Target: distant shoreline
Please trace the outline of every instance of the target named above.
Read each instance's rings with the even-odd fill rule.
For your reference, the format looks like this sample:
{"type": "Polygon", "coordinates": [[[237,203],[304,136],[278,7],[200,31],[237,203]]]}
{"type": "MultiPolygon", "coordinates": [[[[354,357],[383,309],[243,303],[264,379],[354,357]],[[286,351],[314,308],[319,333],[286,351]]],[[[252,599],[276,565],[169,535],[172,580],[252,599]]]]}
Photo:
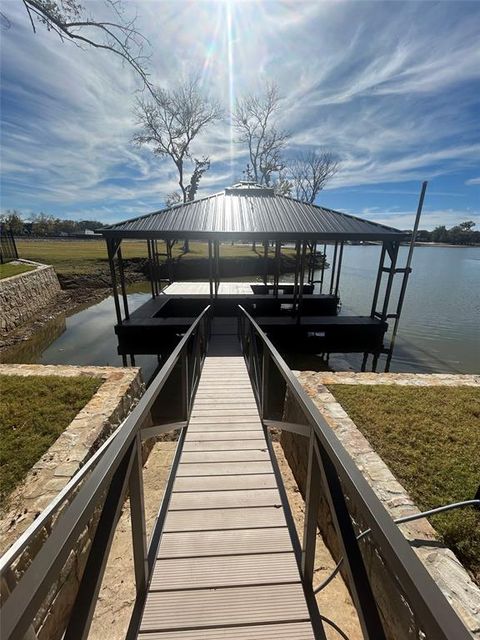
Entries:
{"type": "Polygon", "coordinates": [[[420,247],[424,246],[429,247],[438,247],[459,248],[479,248],[480,244],[465,245],[459,244],[442,243],[426,242],[415,242],[415,247],[420,247]]]}

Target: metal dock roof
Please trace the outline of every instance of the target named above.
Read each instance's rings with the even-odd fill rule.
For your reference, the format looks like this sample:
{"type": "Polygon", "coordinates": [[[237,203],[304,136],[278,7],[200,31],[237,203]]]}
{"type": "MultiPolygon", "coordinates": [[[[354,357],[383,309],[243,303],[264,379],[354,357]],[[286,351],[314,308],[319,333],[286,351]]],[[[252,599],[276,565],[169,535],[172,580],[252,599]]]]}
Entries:
{"type": "Polygon", "coordinates": [[[407,234],[396,229],[337,211],[276,194],[273,189],[262,187],[250,187],[241,186],[229,188],[220,193],[125,221],[99,231],[106,237],[121,238],[160,238],[169,239],[186,238],[226,240],[247,238],[258,240],[275,239],[282,240],[403,240],[407,234]]]}

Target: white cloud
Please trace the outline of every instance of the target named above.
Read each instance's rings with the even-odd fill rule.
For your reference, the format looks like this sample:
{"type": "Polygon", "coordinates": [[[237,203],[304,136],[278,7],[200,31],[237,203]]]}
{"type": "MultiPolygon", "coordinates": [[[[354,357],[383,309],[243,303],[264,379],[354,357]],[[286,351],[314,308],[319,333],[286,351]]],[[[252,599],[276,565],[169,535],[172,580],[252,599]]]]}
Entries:
{"type": "MultiPolygon", "coordinates": [[[[207,93],[220,97],[228,108],[231,87],[235,96],[262,85],[268,77],[278,82],[285,97],[283,124],[291,130],[294,151],[322,144],[338,152],[343,168],[329,187],[337,189],[429,178],[473,169],[480,150],[475,112],[478,108],[479,52],[475,30],[480,10],[474,3],[300,3],[233,2],[233,78],[230,84],[226,35],[226,3],[213,2],[182,3],[167,1],[127,3],[139,16],[139,25],[152,43],[152,78],[170,86],[180,74],[200,69],[207,93]]],[[[23,6],[10,0],[5,10],[13,25],[2,34],[2,143],[3,203],[7,206],[63,211],[85,218],[89,211],[111,220],[162,206],[165,196],[176,187],[175,170],[170,164],[128,144],[135,126],[132,110],[139,82],[131,71],[111,55],[75,48],[40,26],[34,36],[23,6]]],[[[245,153],[235,146],[231,173],[231,133],[227,121],[198,141],[197,152],[211,154],[212,168],[202,181],[202,191],[214,191],[239,178],[246,161],[245,153]]],[[[92,0],[89,6],[97,8],[103,4],[92,0]]],[[[471,178],[465,184],[478,184],[478,178],[471,178]]]]}
{"type": "MultiPolygon", "coordinates": [[[[480,211],[474,212],[470,210],[440,209],[433,210],[424,210],[421,217],[420,228],[431,230],[437,226],[443,225],[450,228],[466,220],[473,220],[476,224],[476,228],[480,228],[480,211]]],[[[357,214],[370,220],[402,229],[409,229],[413,228],[415,216],[415,212],[409,211],[396,211],[392,209],[381,211],[364,209],[357,214]]]]}

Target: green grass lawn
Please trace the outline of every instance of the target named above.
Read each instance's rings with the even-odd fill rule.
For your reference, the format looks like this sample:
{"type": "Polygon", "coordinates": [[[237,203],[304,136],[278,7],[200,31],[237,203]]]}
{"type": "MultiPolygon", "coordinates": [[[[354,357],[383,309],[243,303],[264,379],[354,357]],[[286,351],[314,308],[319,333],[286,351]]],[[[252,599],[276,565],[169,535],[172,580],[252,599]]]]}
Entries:
{"type": "Polygon", "coordinates": [[[30,469],[48,449],[90,399],[102,383],[102,379],[85,376],[70,377],[48,376],[30,376],[0,375],[0,396],[1,400],[0,423],[0,508],[6,505],[8,495],[24,478],[30,469]]]}
{"type": "MultiPolygon", "coordinates": [[[[29,239],[17,239],[17,247],[19,254],[22,258],[53,265],[57,272],[83,274],[89,274],[97,271],[100,263],[107,263],[107,254],[105,241],[101,239],[89,240],[29,239]]],[[[124,258],[147,257],[146,243],[138,241],[123,241],[122,246],[122,253],[124,258]]]]}
{"type": "MultiPolygon", "coordinates": [[[[107,261],[106,245],[104,239],[86,240],[36,239],[17,239],[17,246],[19,254],[22,258],[53,265],[57,272],[64,273],[88,274],[95,273],[101,264],[107,261]]],[[[253,251],[251,246],[226,243],[221,245],[221,258],[255,257],[263,254],[263,246],[258,246],[257,253],[253,251]]],[[[183,260],[188,260],[208,257],[208,244],[199,242],[190,242],[190,252],[185,254],[182,253],[182,243],[178,242],[173,249],[173,257],[179,257],[183,260]]],[[[121,245],[123,259],[147,258],[146,241],[124,240],[121,245]]],[[[164,242],[158,242],[158,253],[166,253],[164,242]]],[[[285,255],[294,255],[294,249],[285,248],[281,251],[285,255]]],[[[273,247],[269,251],[274,254],[273,247]]]]}
{"type": "MultiPolygon", "coordinates": [[[[457,501],[473,499],[480,482],[480,389],[468,387],[422,387],[387,385],[366,386],[337,384],[328,387],[422,511],[457,501]]],[[[444,541],[480,581],[480,512],[470,507],[431,517],[431,522],[444,541]]]]}
{"type": "Polygon", "coordinates": [[[0,280],[6,278],[30,271],[36,268],[34,266],[23,264],[7,263],[0,265],[0,280]]]}

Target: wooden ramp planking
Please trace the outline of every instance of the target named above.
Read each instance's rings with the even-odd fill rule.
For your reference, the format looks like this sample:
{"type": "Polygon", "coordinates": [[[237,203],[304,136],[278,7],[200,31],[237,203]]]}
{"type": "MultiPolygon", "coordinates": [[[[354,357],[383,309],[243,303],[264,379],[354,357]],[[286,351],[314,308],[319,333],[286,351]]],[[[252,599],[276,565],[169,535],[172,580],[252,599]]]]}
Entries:
{"type": "Polygon", "coordinates": [[[162,536],[141,622],[139,639],[146,640],[314,640],[314,635],[273,466],[243,357],[209,357],[205,360],[171,496],[162,536]]]}

